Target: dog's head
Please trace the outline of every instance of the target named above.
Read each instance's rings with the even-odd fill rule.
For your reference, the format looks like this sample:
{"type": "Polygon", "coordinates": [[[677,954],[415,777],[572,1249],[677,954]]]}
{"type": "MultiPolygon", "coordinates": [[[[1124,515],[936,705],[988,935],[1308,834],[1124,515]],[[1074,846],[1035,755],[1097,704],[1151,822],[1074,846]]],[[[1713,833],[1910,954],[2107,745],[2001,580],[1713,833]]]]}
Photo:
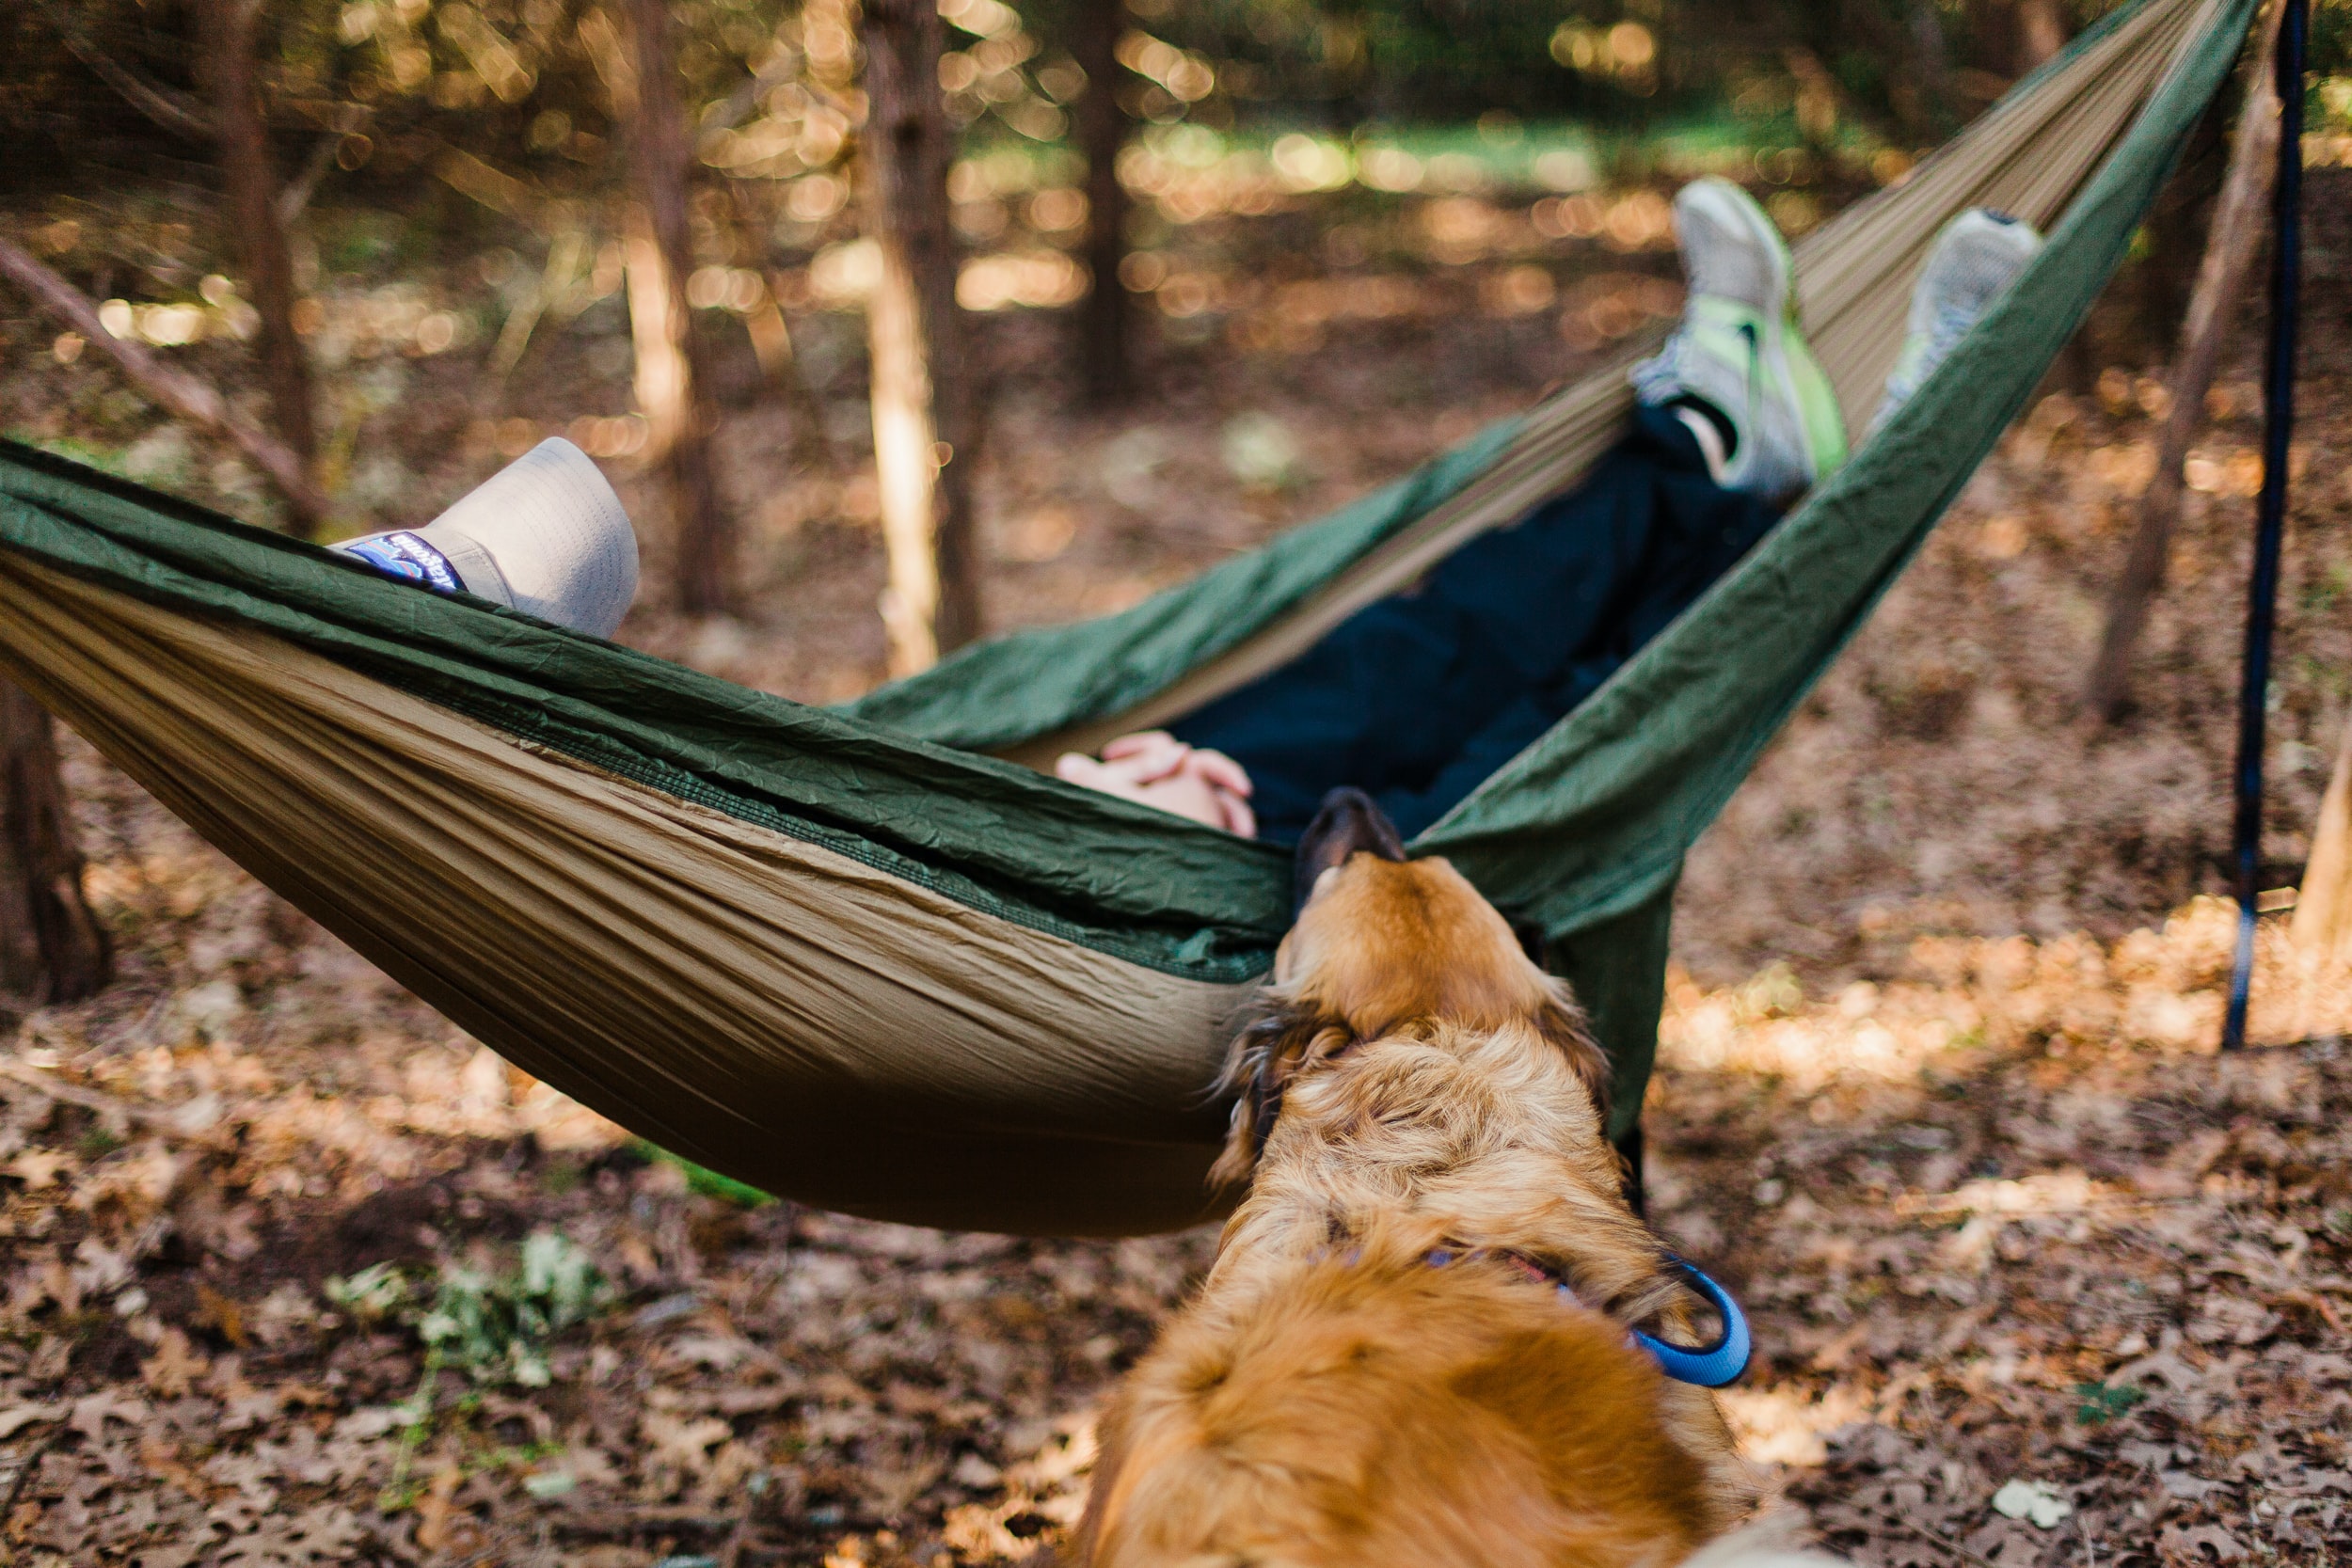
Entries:
{"type": "Polygon", "coordinates": [[[1565,986],[1537,967],[1505,919],[1443,858],[1408,860],[1397,832],[1371,798],[1357,789],[1333,791],[1296,848],[1297,917],[1278,951],[1273,983],[1263,990],[1229,1058],[1225,1086],[1238,1097],[1226,1147],[1211,1175],[1219,1187],[1246,1180],[1279,1113],[1283,1088],[1297,1074],[1372,1039],[1449,1024],[1481,1031],[1520,1023],[1564,1054],[1605,1115],[1608,1069],[1565,986]]]}

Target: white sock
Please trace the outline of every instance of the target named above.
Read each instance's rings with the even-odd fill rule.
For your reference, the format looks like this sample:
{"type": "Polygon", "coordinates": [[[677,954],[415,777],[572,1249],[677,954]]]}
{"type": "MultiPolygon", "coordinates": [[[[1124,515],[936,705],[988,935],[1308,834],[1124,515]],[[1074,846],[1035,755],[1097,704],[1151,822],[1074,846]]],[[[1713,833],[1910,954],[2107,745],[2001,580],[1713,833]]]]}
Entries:
{"type": "Polygon", "coordinates": [[[1679,405],[1674,409],[1676,416],[1691,431],[1704,456],[1710,478],[1719,485],[1728,486],[1726,474],[1729,458],[1720,431],[1714,421],[1696,409],[1679,405]]]}

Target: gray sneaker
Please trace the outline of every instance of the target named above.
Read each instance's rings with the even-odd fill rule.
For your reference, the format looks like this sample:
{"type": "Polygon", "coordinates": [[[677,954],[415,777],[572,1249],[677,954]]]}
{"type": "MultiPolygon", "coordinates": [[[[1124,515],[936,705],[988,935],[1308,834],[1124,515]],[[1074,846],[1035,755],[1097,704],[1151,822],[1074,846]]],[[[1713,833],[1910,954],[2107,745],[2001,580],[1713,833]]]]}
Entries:
{"type": "Polygon", "coordinates": [[[1710,446],[1710,467],[1723,485],[1776,499],[1809,486],[1843,462],[1845,431],[1831,386],[1805,344],[1791,309],[1793,264],[1786,243],[1763,210],[1737,184],[1709,176],[1684,185],[1674,202],[1678,244],[1689,294],[1681,325],[1658,355],[1636,365],[1629,375],[1640,402],[1653,405],[1701,404],[1720,417],[1731,435],[1730,450],[1719,464],[1710,446]]]}
{"type": "Polygon", "coordinates": [[[1945,226],[1915,287],[1909,310],[1907,337],[1870,427],[1874,431],[1922,385],[2039,251],[2043,240],[2029,223],[1991,209],[1978,208],[1964,212],[1945,226]]]}

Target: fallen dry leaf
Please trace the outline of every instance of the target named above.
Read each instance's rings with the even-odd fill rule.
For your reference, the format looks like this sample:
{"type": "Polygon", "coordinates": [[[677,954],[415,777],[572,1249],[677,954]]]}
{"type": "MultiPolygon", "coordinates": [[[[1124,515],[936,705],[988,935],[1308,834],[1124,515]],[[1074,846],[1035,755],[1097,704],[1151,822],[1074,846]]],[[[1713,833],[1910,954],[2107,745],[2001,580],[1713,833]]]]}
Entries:
{"type": "Polygon", "coordinates": [[[177,1399],[186,1394],[195,1381],[210,1370],[210,1360],[193,1352],[186,1335],[178,1328],[166,1326],[154,1356],[140,1362],[140,1375],[151,1391],[163,1399],[177,1399]]]}
{"type": "Polygon", "coordinates": [[[6,1440],[30,1425],[61,1419],[71,1408],[64,1403],[36,1404],[27,1403],[0,1407],[0,1440],[6,1440]]]}
{"type": "Polygon", "coordinates": [[[80,1162],[68,1152],[49,1148],[29,1148],[19,1151],[0,1172],[24,1182],[28,1191],[38,1192],[49,1187],[64,1175],[78,1169],[80,1162]]]}

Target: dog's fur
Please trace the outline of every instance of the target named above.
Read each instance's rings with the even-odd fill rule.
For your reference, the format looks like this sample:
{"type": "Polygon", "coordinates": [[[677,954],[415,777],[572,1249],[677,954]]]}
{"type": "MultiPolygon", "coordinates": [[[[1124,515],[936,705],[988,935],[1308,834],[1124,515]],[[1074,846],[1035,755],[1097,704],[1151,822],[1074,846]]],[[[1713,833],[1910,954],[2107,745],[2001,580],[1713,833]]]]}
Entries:
{"type": "Polygon", "coordinates": [[[1692,1298],[1622,1195],[1623,1169],[1605,1139],[1606,1066],[1566,991],[1524,955],[1504,920],[1442,859],[1410,862],[1368,799],[1335,797],[1300,849],[1304,911],[1282,946],[1258,1020],[1239,1033],[1227,1075],[1239,1099],[1216,1180],[1251,1182],[1201,1292],[1124,1384],[1104,1421],[1102,1453],[1077,1547],[1090,1568],[1668,1568],[1728,1529],[1756,1496],[1710,1394],[1666,1379],[1627,1334],[1633,1322],[1690,1343],[1692,1298]],[[1531,1261],[1572,1284],[1577,1305],[1527,1273],[1531,1261]]]}

